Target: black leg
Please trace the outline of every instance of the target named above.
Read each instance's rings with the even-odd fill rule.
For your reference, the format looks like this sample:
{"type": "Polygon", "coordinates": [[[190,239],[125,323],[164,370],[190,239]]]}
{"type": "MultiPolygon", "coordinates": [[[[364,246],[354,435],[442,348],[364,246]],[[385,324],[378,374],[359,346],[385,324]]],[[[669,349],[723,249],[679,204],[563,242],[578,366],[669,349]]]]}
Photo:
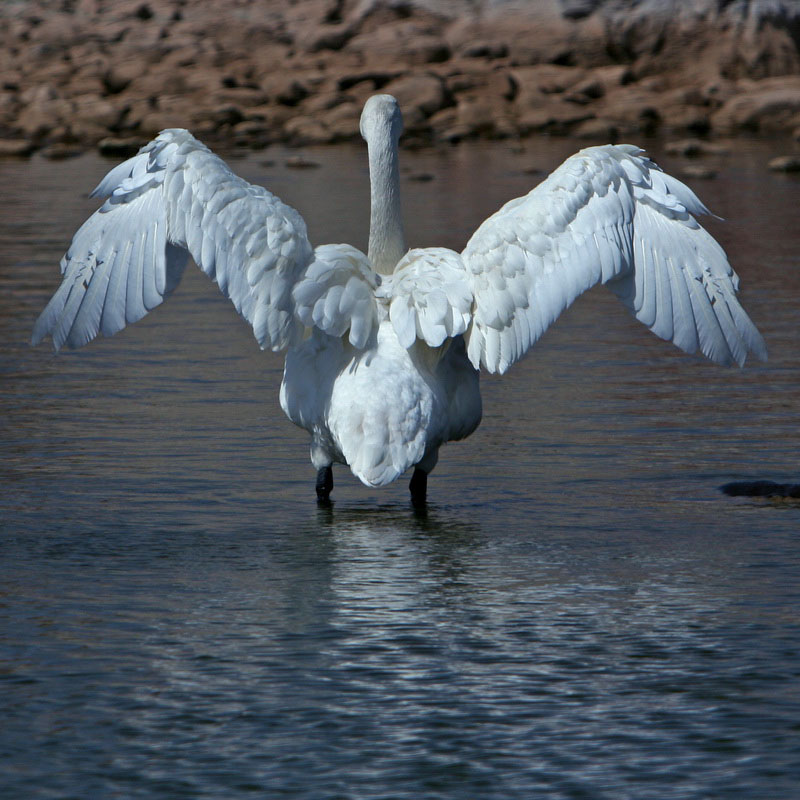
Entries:
{"type": "Polygon", "coordinates": [[[409,484],[412,506],[419,507],[425,506],[426,502],[427,486],[427,473],[416,466],[409,484]]]}
{"type": "Polygon", "coordinates": [[[318,502],[322,503],[326,503],[330,502],[329,497],[333,487],[332,465],[329,465],[318,470],[316,484],[316,490],[318,502]]]}

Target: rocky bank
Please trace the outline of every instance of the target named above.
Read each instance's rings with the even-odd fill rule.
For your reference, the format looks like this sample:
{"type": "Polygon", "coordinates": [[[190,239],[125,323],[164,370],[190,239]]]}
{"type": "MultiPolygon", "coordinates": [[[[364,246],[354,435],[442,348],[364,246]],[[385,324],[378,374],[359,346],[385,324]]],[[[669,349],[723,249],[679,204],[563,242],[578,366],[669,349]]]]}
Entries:
{"type": "Polygon", "coordinates": [[[392,92],[402,102],[408,143],[450,142],[471,138],[523,137],[537,133],[568,134],[599,142],[658,132],[705,137],[738,134],[800,134],[800,2],[793,0],[606,0],[298,0],[8,0],[0,5],[0,154],[23,154],[39,149],[54,157],[91,145],[116,155],[136,147],[164,127],[186,127],[205,140],[257,147],[276,142],[300,145],[357,138],[360,109],[367,96],[378,91],[392,92]]]}

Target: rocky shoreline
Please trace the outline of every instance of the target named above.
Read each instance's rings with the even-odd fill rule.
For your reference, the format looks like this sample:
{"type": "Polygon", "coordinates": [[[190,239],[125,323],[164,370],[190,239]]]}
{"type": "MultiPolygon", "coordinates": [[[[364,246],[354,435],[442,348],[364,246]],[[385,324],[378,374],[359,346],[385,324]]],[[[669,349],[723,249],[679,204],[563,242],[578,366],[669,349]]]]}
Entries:
{"type": "Polygon", "coordinates": [[[404,112],[407,145],[481,138],[522,138],[537,134],[568,135],[598,142],[656,133],[707,140],[740,134],[800,137],[800,3],[776,0],[718,2],[714,0],[544,0],[536,3],[504,0],[298,0],[294,2],[171,0],[11,0],[0,7],[0,155],[26,155],[35,151],[61,158],[93,146],[112,156],[134,150],[164,127],[185,127],[209,142],[259,148],[274,143],[303,146],[357,139],[360,110],[367,96],[381,90],[397,95],[404,112]]]}

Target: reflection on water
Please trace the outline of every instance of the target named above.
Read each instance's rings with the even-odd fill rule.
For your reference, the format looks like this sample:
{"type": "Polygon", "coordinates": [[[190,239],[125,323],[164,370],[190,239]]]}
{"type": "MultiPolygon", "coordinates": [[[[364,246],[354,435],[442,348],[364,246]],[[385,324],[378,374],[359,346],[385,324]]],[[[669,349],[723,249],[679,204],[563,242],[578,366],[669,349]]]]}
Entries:
{"type": "MultiPolygon", "coordinates": [[[[71,234],[95,205],[79,197],[109,166],[97,158],[0,163],[6,193],[0,225],[0,479],[0,679],[3,683],[0,794],[10,797],[573,798],[793,797],[797,786],[800,507],[722,496],[717,486],[738,478],[797,479],[797,312],[800,290],[794,217],[800,183],[762,171],[769,152],[755,146],[720,164],[720,179],[696,186],[707,204],[730,221],[712,224],[744,279],[744,303],[768,340],[771,362],[728,371],[673,352],[638,326],[602,291],[583,298],[508,377],[483,380],[485,422],[469,441],[446,448],[431,481],[428,513],[413,513],[404,483],[369,491],[338,468],[333,509],[316,508],[305,434],[286,422],[276,403],[282,361],[259,351],[247,330],[202,275],[191,273],[170,303],[115,338],[57,357],[26,345],[32,322],[58,282],[56,264],[71,234]]],[[[568,142],[544,142],[517,153],[500,144],[404,155],[410,171],[436,175],[430,183],[407,182],[405,206],[411,243],[460,247],[480,220],[531,183],[527,167],[550,168],[573,149],[568,142]]],[[[320,169],[298,173],[248,157],[234,166],[303,210],[315,241],[366,242],[366,170],[362,151],[314,152],[320,169]]]]}

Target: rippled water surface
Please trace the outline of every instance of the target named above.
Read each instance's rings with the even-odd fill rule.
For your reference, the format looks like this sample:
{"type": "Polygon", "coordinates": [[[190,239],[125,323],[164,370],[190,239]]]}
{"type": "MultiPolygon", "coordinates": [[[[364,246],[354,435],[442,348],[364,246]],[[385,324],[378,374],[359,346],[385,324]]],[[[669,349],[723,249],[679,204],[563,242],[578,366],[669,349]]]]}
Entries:
{"type": "MultiPolygon", "coordinates": [[[[753,144],[717,161],[717,179],[691,182],[708,205],[728,221],[707,223],[731,255],[744,285],[742,300],[767,339],[771,361],[728,370],[679,353],[647,332],[601,289],[582,298],[507,377],[484,379],[484,422],[470,440],[444,448],[430,483],[427,515],[411,512],[405,482],[369,491],[338,466],[333,509],[316,508],[306,434],[290,425],[278,407],[281,358],[260,352],[246,326],[197,269],[162,308],[115,337],[60,356],[27,344],[32,322],[58,284],[58,261],[76,228],[97,204],[84,197],[111,164],[91,155],[66,161],[0,161],[0,482],[0,795],[4,798],[689,798],[790,798],[800,793],[800,507],[795,503],[725,497],[718,486],[734,479],[798,480],[800,181],[765,171],[771,148],[753,144]]],[[[405,206],[410,244],[461,247],[478,223],[507,199],[523,193],[576,146],[554,141],[403,153],[405,206]]],[[[367,176],[362,149],[308,151],[317,168],[288,170],[281,151],[230,159],[237,172],[270,188],[305,214],[313,240],[366,244],[367,176]]],[[[682,168],[653,145],[652,152],[670,170],[682,168]]]]}

